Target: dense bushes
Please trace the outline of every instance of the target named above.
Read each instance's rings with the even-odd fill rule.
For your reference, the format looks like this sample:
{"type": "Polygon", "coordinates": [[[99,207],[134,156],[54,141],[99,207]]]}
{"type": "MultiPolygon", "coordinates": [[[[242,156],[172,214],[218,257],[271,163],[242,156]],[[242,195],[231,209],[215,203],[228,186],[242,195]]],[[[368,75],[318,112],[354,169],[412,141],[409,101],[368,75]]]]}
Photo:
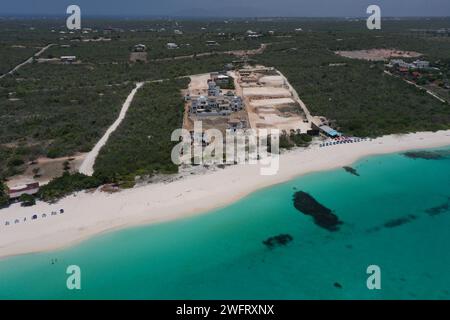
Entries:
{"type": "Polygon", "coordinates": [[[138,91],[129,109],[126,117],[119,127],[111,136],[108,142],[101,151],[96,161],[94,169],[97,175],[107,177],[117,181],[130,174],[137,174],[170,173],[177,172],[178,167],[171,162],[171,152],[175,143],[171,141],[171,135],[174,130],[182,127],[182,122],[184,110],[184,104],[180,90],[188,86],[189,79],[166,80],[161,83],[152,83],[146,85],[138,91]]]}
{"type": "Polygon", "coordinates": [[[26,194],[22,194],[19,198],[20,203],[21,201],[21,206],[23,207],[27,207],[34,206],[36,203],[35,197],[32,195],[26,194]]]}
{"type": "MultiPolygon", "coordinates": [[[[347,41],[338,42],[332,37],[315,33],[303,35],[297,38],[296,43],[273,45],[262,55],[256,58],[258,62],[278,68],[289,80],[313,114],[324,116],[331,120],[337,128],[346,134],[360,136],[378,136],[389,134],[446,129],[450,128],[450,109],[448,105],[442,103],[423,92],[399,79],[384,74],[384,64],[343,58],[331,52],[338,47],[361,49],[366,47],[357,47],[358,40],[363,44],[367,42],[362,35],[354,34],[351,47],[347,41]]],[[[394,43],[392,39],[396,37],[403,47],[397,45],[397,49],[414,49],[411,44],[419,40],[414,39],[407,41],[403,37],[390,35],[386,41],[394,43]]],[[[435,43],[430,52],[434,53],[441,43],[435,43]]],[[[447,48],[449,53],[450,47],[443,45],[443,49],[447,48]]],[[[380,46],[379,38],[375,43],[380,46]]],[[[335,37],[344,37],[343,33],[335,37]]]]}
{"type": "Polygon", "coordinates": [[[9,199],[6,188],[6,186],[0,179],[0,208],[4,207],[5,206],[9,203],[9,199]]]}
{"type": "Polygon", "coordinates": [[[71,174],[65,172],[61,177],[54,179],[49,183],[41,188],[39,192],[39,198],[45,201],[53,201],[57,200],[74,192],[98,187],[106,181],[100,179],[96,177],[90,177],[79,173],[71,174]]]}

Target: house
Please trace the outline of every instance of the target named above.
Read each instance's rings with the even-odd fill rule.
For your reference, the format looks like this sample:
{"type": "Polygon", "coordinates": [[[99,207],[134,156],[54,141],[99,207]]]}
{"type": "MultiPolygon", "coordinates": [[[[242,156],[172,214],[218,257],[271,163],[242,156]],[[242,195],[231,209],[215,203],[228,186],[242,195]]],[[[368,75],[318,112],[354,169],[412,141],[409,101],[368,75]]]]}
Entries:
{"type": "Polygon", "coordinates": [[[338,137],[342,135],[342,134],[328,126],[324,125],[323,125],[319,127],[320,130],[328,136],[332,138],[338,137]]]}
{"type": "Polygon", "coordinates": [[[216,85],[215,81],[209,81],[208,84],[208,96],[219,96],[220,94],[220,87],[216,85]]]}
{"type": "Polygon", "coordinates": [[[19,186],[11,188],[8,189],[8,193],[9,197],[11,200],[18,199],[22,194],[35,195],[39,190],[39,183],[37,182],[35,183],[30,183],[23,186],[19,186]]]}
{"type": "Polygon", "coordinates": [[[192,103],[190,107],[189,112],[198,116],[226,116],[243,109],[243,102],[241,98],[237,96],[211,96],[209,97],[201,96],[197,98],[192,98],[192,103]]]}
{"type": "Polygon", "coordinates": [[[213,81],[218,85],[220,86],[221,85],[225,86],[229,84],[230,80],[230,78],[228,75],[221,73],[211,73],[211,76],[210,74],[212,81],[213,81]]]}
{"type": "Polygon", "coordinates": [[[224,69],[227,70],[232,70],[234,69],[234,65],[231,63],[227,63],[226,65],[225,63],[224,69]]]}
{"type": "Polygon", "coordinates": [[[206,41],[206,45],[209,46],[219,46],[220,44],[216,41],[206,41]]]}
{"type": "Polygon", "coordinates": [[[430,63],[429,61],[425,61],[417,60],[413,62],[413,66],[418,69],[428,69],[430,67],[430,63]]]}
{"type": "Polygon", "coordinates": [[[248,34],[247,37],[251,39],[258,38],[262,37],[264,35],[260,34],[248,34]]]}
{"type": "Polygon", "coordinates": [[[394,59],[390,61],[390,65],[394,67],[403,68],[409,69],[414,67],[414,65],[406,62],[401,59],[394,59]]]}
{"type": "Polygon", "coordinates": [[[66,63],[70,63],[68,64],[75,62],[77,60],[76,56],[61,56],[60,59],[61,62],[66,63]]]}
{"type": "Polygon", "coordinates": [[[166,45],[167,49],[178,49],[178,45],[175,43],[167,43],[166,45]]]}
{"type": "Polygon", "coordinates": [[[246,126],[246,121],[244,120],[236,119],[232,119],[228,121],[228,129],[232,131],[230,132],[236,132],[237,130],[241,130],[245,128],[246,126]]]}
{"type": "Polygon", "coordinates": [[[175,31],[174,29],[174,33],[178,35],[182,35],[184,33],[180,30],[176,29],[175,31]]]}
{"type": "Polygon", "coordinates": [[[134,46],[133,49],[134,52],[145,52],[146,50],[146,46],[143,44],[138,44],[134,46]]]}

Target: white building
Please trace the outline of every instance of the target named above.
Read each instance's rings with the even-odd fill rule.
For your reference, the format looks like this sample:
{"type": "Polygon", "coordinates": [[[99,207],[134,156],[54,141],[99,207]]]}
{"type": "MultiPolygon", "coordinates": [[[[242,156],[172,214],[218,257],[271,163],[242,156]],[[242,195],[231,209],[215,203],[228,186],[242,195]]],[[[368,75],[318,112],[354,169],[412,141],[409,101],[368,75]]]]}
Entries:
{"type": "Polygon", "coordinates": [[[138,44],[134,46],[133,49],[134,52],[145,52],[146,50],[146,46],[143,44],[138,44]]]}
{"type": "Polygon", "coordinates": [[[213,81],[209,81],[208,84],[208,96],[219,96],[220,94],[220,87],[216,85],[217,84],[213,81]]]}
{"type": "Polygon", "coordinates": [[[401,59],[394,59],[390,61],[390,65],[395,67],[396,66],[400,68],[409,68],[407,69],[414,67],[414,65],[406,62],[401,59]]]}
{"type": "Polygon", "coordinates": [[[413,65],[418,69],[428,69],[430,66],[430,62],[426,61],[417,60],[413,62],[413,65]]]}
{"type": "Polygon", "coordinates": [[[167,43],[166,47],[168,48],[166,49],[178,49],[178,45],[175,43],[167,43]]]}
{"type": "Polygon", "coordinates": [[[61,56],[60,59],[61,62],[66,63],[71,63],[75,62],[77,58],[75,57],[77,56],[61,56]]]}

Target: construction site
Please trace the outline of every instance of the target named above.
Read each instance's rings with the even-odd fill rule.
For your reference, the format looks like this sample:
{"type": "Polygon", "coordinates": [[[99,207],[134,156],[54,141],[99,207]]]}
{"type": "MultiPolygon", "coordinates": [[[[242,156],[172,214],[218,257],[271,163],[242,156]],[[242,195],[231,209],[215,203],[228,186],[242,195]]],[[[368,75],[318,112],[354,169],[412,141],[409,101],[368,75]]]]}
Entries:
{"type": "Polygon", "coordinates": [[[275,69],[262,66],[244,68],[232,73],[236,78],[237,83],[236,88],[238,94],[242,96],[246,107],[251,129],[278,129],[282,132],[288,133],[292,131],[306,133],[311,129],[310,116],[308,111],[284,76],[275,69]]]}
{"type": "Polygon", "coordinates": [[[262,66],[252,67],[248,66],[238,70],[191,76],[191,83],[184,94],[186,102],[184,120],[184,128],[193,132],[195,121],[202,121],[203,130],[217,129],[224,133],[228,130],[244,129],[278,129],[282,133],[289,134],[293,132],[306,134],[312,130],[312,122],[321,121],[311,116],[307,109],[285,77],[276,69],[262,66]],[[228,80],[233,82],[232,89],[223,89],[219,84],[226,84],[228,80]]]}

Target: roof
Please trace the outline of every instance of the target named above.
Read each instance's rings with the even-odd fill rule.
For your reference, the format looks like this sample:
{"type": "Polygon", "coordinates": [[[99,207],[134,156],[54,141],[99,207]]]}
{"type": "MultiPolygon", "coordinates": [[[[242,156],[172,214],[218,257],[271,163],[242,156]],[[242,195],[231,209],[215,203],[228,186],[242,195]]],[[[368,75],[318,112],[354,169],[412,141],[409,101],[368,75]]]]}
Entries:
{"type": "Polygon", "coordinates": [[[20,197],[21,195],[26,194],[32,195],[38,193],[39,189],[39,183],[31,183],[24,186],[19,186],[8,189],[8,195],[10,199],[15,199],[20,197]]]}
{"type": "Polygon", "coordinates": [[[341,134],[337,131],[328,126],[324,125],[322,126],[318,127],[329,135],[332,136],[340,136],[341,134]]]}
{"type": "Polygon", "coordinates": [[[39,188],[39,183],[37,182],[35,183],[31,183],[24,185],[18,186],[12,187],[14,188],[9,188],[9,193],[13,193],[18,192],[30,190],[34,189],[39,188]]]}

